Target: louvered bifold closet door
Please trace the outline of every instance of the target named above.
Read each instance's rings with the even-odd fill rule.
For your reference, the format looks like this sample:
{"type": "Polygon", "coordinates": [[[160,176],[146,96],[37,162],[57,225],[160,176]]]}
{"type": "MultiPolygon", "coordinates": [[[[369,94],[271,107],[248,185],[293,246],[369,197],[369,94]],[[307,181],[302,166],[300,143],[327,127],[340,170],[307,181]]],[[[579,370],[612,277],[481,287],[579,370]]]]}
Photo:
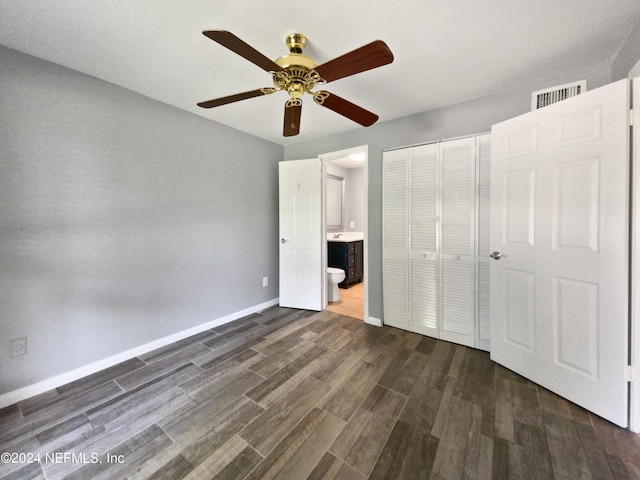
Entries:
{"type": "Polygon", "coordinates": [[[435,337],[439,336],[437,296],[438,241],[439,175],[439,145],[435,143],[410,148],[409,204],[410,221],[410,331],[435,337]]]}
{"type": "Polygon", "coordinates": [[[409,255],[408,241],[409,231],[408,204],[408,183],[409,153],[408,149],[383,152],[383,274],[383,290],[384,324],[404,329],[409,331],[409,295],[408,291],[409,255]]]}
{"type": "Polygon", "coordinates": [[[441,240],[441,339],[475,347],[475,227],[475,137],[441,142],[442,175],[441,186],[442,195],[441,204],[442,233],[441,240]]]}
{"type": "Polygon", "coordinates": [[[477,348],[490,351],[490,282],[490,245],[489,241],[490,231],[490,177],[491,155],[491,134],[477,137],[477,145],[476,149],[477,161],[477,235],[478,239],[477,248],[476,268],[477,322],[477,348]]]}

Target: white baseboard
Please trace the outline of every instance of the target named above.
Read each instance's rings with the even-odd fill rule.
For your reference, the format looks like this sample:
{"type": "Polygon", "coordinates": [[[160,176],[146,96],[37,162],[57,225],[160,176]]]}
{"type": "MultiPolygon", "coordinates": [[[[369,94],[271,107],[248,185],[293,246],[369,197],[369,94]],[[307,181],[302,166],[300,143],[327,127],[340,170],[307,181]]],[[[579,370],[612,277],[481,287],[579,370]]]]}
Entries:
{"type": "Polygon", "coordinates": [[[0,409],[8,406],[90,375],[130,359],[144,354],[172,343],[202,332],[208,329],[225,324],[251,314],[259,312],[279,303],[279,298],[277,298],[231,314],[151,342],[73,370],[19,389],[0,395],[0,409]]]}
{"type": "Polygon", "coordinates": [[[369,316],[367,316],[365,320],[365,323],[375,326],[380,327],[384,326],[382,320],[375,317],[369,316]]]}

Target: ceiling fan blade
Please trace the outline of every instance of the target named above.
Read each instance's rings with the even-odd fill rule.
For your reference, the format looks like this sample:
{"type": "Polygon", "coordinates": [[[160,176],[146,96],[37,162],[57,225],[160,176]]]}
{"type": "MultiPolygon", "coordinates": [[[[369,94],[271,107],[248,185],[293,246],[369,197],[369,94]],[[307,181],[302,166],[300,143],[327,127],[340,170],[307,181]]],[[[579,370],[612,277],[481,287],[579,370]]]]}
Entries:
{"type": "Polygon", "coordinates": [[[268,72],[284,70],[282,68],[270,59],[228,31],[203,31],[203,34],[223,46],[248,60],[268,72]]]}
{"type": "Polygon", "coordinates": [[[289,100],[285,105],[284,117],[283,134],[286,137],[299,135],[302,104],[302,102],[298,100],[298,102],[293,102],[289,100]]]}
{"type": "Polygon", "coordinates": [[[259,89],[228,96],[202,102],[197,103],[197,105],[203,108],[211,108],[235,102],[260,96],[266,95],[274,92],[276,90],[272,88],[262,88],[264,89],[259,89]]]}
{"type": "Polygon", "coordinates": [[[329,82],[372,69],[391,63],[394,58],[392,53],[387,45],[382,40],[377,40],[343,55],[321,65],[315,68],[315,70],[325,82],[329,82]]]}
{"type": "Polygon", "coordinates": [[[375,123],[379,117],[375,114],[336,95],[325,91],[319,91],[314,94],[314,101],[318,104],[331,110],[363,126],[367,127],[375,123]]]}

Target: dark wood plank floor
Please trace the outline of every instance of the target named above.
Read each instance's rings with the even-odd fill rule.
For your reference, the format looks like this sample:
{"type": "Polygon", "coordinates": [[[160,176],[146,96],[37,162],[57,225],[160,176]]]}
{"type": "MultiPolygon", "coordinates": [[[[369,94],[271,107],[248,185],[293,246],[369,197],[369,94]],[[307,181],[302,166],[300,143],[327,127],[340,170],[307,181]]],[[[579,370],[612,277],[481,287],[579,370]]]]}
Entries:
{"type": "Polygon", "coordinates": [[[487,353],[387,327],[369,327],[360,320],[328,312],[315,313],[276,307],[186,339],[12,406],[0,410],[0,452],[14,454],[0,463],[0,479],[267,479],[274,478],[297,479],[640,479],[640,436],[614,426],[492,362],[487,353]]]}

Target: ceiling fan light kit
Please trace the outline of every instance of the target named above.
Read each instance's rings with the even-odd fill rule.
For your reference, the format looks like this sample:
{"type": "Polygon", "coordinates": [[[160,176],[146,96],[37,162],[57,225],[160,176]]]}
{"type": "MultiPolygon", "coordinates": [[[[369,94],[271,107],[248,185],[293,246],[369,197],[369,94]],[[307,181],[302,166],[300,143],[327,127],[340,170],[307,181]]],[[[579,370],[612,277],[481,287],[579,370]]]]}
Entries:
{"type": "Polygon", "coordinates": [[[331,110],[363,126],[370,126],[378,120],[377,115],[342,98],[325,90],[313,91],[316,86],[382,66],[393,62],[393,55],[388,46],[380,39],[318,66],[314,60],[303,53],[307,38],[298,32],[290,35],[285,39],[290,53],[272,61],[228,31],[203,31],[204,35],[253,63],[272,75],[273,86],[198,103],[201,108],[211,108],[284,90],[290,97],[285,103],[283,136],[293,136],[299,134],[302,103],[304,93],[312,95],[315,103],[331,110]]]}

